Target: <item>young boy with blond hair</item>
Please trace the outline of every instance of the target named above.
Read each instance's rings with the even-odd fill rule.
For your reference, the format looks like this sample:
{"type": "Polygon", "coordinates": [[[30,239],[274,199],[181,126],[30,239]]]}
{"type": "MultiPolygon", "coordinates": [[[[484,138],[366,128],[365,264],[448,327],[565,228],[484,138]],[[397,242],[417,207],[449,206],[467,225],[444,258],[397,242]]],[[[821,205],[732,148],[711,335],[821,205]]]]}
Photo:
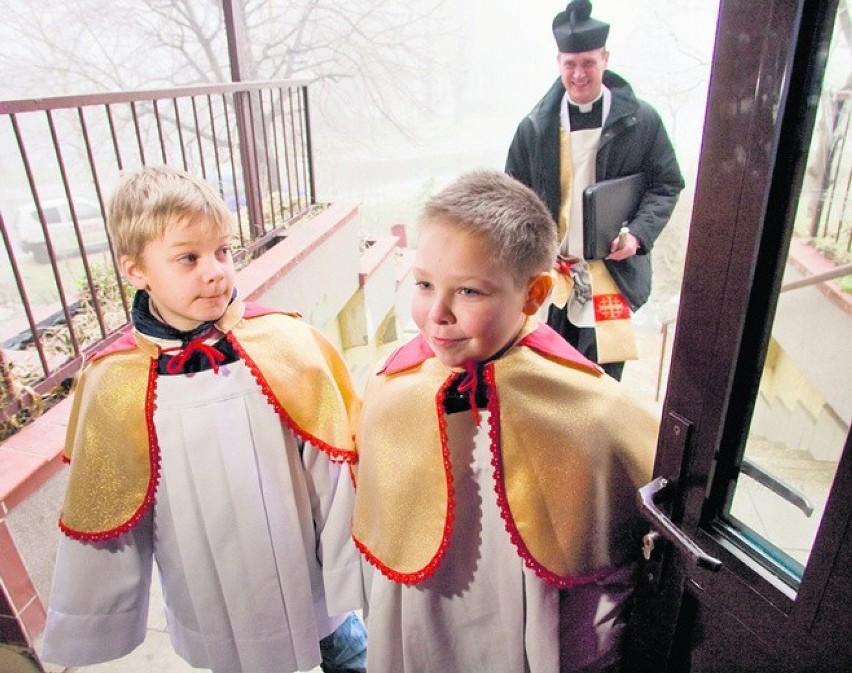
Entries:
{"type": "Polygon", "coordinates": [[[71,467],[60,523],[60,538],[42,653],[43,660],[68,666],[84,666],[122,657],[144,641],[153,564],[158,565],[169,633],[175,651],[192,666],[220,673],[280,673],[322,666],[324,671],[364,671],[364,626],[349,610],[361,605],[359,559],[349,534],[352,500],[351,465],[355,458],[350,426],[359,406],[346,366],[333,346],[316,330],[291,316],[239,300],[230,245],[232,222],[223,200],[208,184],[181,170],[150,166],[123,177],[109,206],[108,227],[122,273],[136,289],[132,312],[133,330],[87,363],[76,390],[64,454],[71,467]]]}
{"type": "Polygon", "coordinates": [[[552,288],[550,270],[556,256],[555,226],[546,208],[532,191],[504,173],[480,170],[463,176],[426,202],[420,222],[420,235],[413,272],[416,283],[411,312],[421,334],[394,352],[367,385],[356,441],[358,454],[353,536],[364,557],[377,571],[365,573],[370,641],[367,666],[371,673],[424,673],[434,671],[485,671],[499,673],[618,670],[618,648],[643,528],[636,504],[636,489],[650,479],[658,425],[656,417],[551,329],[534,318],[552,288]]]}

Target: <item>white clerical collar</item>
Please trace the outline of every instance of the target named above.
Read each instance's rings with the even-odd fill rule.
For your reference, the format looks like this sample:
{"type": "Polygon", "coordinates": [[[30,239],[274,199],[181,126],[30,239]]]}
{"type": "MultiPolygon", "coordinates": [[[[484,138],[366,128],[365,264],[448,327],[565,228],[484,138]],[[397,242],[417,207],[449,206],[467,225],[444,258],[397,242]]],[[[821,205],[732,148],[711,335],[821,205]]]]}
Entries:
{"type": "Polygon", "coordinates": [[[579,109],[580,113],[587,113],[591,112],[596,102],[603,97],[603,87],[600,92],[598,97],[591,101],[586,103],[577,103],[570,99],[566,91],[565,98],[566,96],[567,104],[572,105],[579,109]]]}
{"type": "Polygon", "coordinates": [[[580,112],[590,112],[597,101],[603,98],[603,105],[601,123],[604,124],[610,111],[611,103],[611,93],[606,86],[602,86],[599,96],[594,100],[587,104],[579,105],[570,100],[567,91],[563,96],[560,112],[561,125],[570,132],[570,116],[568,108],[569,103],[580,108],[580,112]]]}

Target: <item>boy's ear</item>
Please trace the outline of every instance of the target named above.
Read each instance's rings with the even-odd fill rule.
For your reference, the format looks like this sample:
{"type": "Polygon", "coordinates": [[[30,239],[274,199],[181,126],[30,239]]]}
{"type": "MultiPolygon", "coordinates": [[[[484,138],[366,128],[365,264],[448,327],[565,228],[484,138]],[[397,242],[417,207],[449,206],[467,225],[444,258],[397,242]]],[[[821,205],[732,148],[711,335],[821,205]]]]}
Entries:
{"type": "Polygon", "coordinates": [[[142,266],[136,259],[128,255],[122,255],[119,260],[119,266],[122,274],[126,280],[138,290],[143,290],[147,289],[147,284],[142,266]]]}
{"type": "Polygon", "coordinates": [[[549,295],[553,285],[553,279],[550,272],[542,272],[531,279],[528,286],[526,300],[523,309],[523,313],[527,315],[534,315],[545,302],[549,295]]]}

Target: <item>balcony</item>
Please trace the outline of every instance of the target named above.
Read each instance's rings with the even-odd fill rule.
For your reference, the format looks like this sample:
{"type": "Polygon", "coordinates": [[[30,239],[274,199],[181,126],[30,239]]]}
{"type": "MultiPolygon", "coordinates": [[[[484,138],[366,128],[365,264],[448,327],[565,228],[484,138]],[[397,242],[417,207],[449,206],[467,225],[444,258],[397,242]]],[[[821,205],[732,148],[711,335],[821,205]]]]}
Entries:
{"type": "Polygon", "coordinates": [[[307,86],[300,82],[276,81],[0,103],[0,133],[9,133],[19,150],[19,164],[5,176],[0,196],[0,222],[8,267],[0,277],[3,289],[0,307],[0,368],[3,383],[0,416],[4,432],[0,445],[0,578],[0,642],[28,651],[44,626],[45,611],[42,599],[49,585],[56,528],[56,495],[65,485],[59,457],[71,402],[66,392],[86,356],[128,330],[130,301],[104,230],[105,204],[121,171],[146,164],[170,164],[196,173],[218,188],[233,214],[237,286],[243,298],[301,314],[304,320],[323,330],[344,353],[356,379],[362,381],[387,343],[398,339],[407,320],[404,287],[411,261],[402,224],[365,242],[362,237],[357,204],[316,202],[307,86]]]}

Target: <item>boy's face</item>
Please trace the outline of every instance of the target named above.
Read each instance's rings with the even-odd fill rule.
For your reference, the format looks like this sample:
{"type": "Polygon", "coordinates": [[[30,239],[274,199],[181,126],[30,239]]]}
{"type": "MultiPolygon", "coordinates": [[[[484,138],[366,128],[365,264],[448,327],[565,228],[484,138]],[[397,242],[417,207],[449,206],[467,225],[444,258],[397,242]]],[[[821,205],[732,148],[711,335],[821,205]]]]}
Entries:
{"type": "Polygon", "coordinates": [[[123,255],[121,262],[122,272],[135,288],[147,290],[161,318],[172,327],[184,331],[191,330],[206,321],[214,321],[222,316],[230,301],[235,280],[235,270],[230,249],[230,235],[207,222],[202,216],[188,222],[167,226],[162,237],[150,241],[145,245],[141,260],[135,260],[123,255]]]}
{"type": "Polygon", "coordinates": [[[493,355],[515,338],[523,325],[526,315],[534,314],[550,290],[550,275],[538,274],[522,287],[517,287],[510,270],[495,259],[488,241],[483,236],[472,236],[450,224],[439,221],[429,221],[422,225],[413,272],[416,286],[412,304],[412,315],[421,333],[442,363],[448,367],[461,366],[468,361],[482,361],[493,355]]]}

